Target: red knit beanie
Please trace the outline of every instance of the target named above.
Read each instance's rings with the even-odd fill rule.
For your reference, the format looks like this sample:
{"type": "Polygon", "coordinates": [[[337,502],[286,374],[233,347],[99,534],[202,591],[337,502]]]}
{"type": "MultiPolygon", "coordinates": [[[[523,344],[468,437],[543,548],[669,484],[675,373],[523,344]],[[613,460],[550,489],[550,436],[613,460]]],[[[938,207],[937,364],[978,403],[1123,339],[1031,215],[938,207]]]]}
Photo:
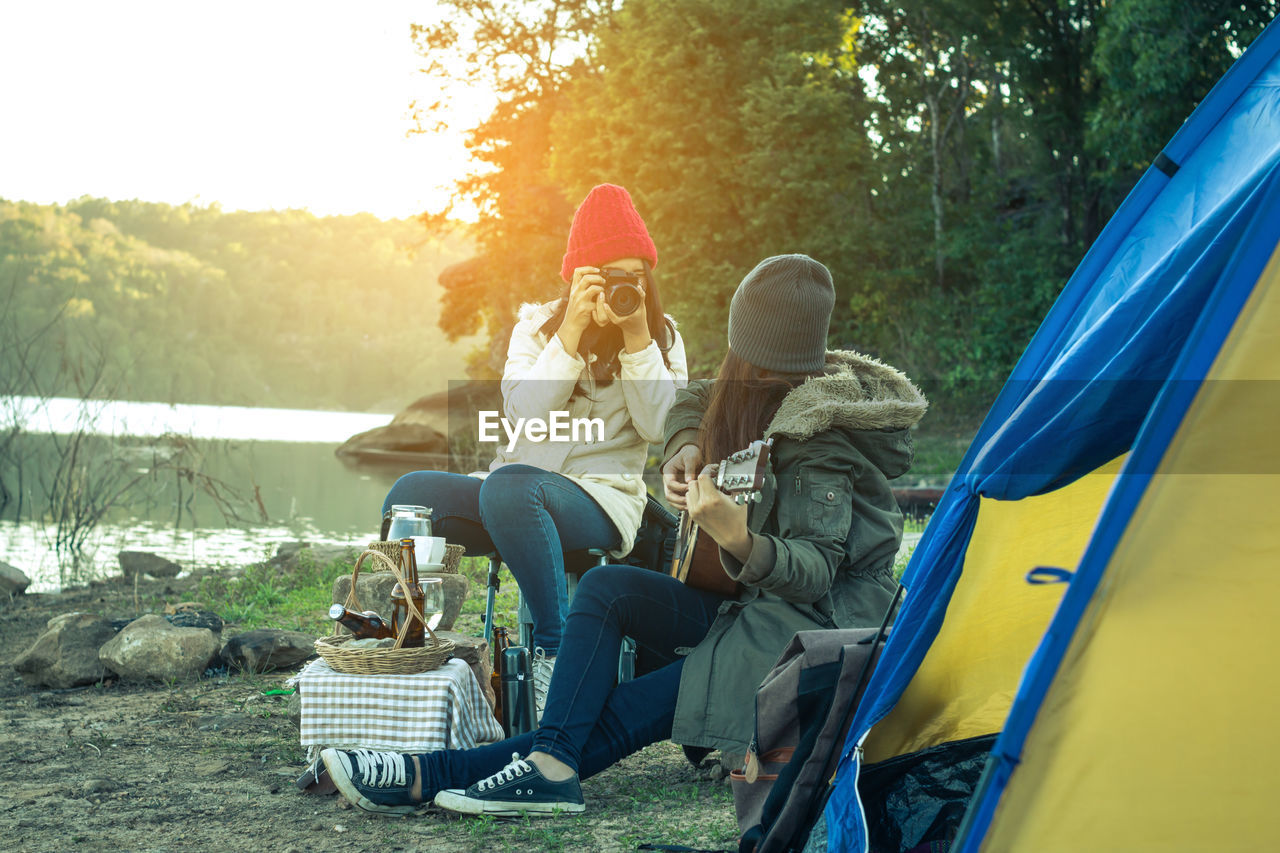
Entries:
{"type": "Polygon", "coordinates": [[[591,190],[575,212],[562,265],[562,278],[570,283],[575,268],[581,266],[596,266],[609,261],[630,257],[646,260],[652,267],[657,265],[656,248],[626,188],[611,184],[600,184],[591,190]]]}

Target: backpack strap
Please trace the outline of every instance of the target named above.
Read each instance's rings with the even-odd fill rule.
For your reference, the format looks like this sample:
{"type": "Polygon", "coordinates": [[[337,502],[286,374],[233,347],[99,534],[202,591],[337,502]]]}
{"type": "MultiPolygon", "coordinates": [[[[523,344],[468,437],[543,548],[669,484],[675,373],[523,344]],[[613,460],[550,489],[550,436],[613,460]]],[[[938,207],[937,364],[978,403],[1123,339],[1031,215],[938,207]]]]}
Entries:
{"type": "MultiPolygon", "coordinates": [[[[834,683],[822,713],[813,717],[810,725],[805,728],[792,758],[779,774],[762,807],[760,823],[743,834],[740,840],[740,853],[752,853],[766,837],[786,805],[797,777],[806,763],[823,728],[823,724],[832,714],[836,692],[834,683]]],[[[780,839],[783,850],[801,850],[829,797],[832,789],[831,778],[842,750],[832,750],[825,760],[820,778],[827,779],[826,784],[804,806],[803,817],[797,824],[790,838],[780,839]]],[[[885,638],[904,589],[899,583],[894,597],[886,611],[876,635],[871,639],[872,649],[864,663],[841,720],[841,731],[845,731],[852,721],[860,696],[868,681],[876,658],[876,650],[885,638]]]]}

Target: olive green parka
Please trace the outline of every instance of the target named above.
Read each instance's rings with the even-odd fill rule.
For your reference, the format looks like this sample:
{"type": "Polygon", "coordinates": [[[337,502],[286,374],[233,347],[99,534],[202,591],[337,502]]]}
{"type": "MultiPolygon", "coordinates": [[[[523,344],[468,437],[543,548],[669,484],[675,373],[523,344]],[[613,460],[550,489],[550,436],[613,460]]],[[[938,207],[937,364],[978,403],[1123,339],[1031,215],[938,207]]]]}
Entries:
{"type": "MultiPolygon", "coordinates": [[[[721,561],[729,575],[745,585],[738,599],[724,602],[706,637],[687,653],[675,711],[672,740],[685,745],[718,748],[734,754],[745,753],[753,732],[754,692],[797,630],[879,626],[897,588],[891,569],[902,538],[902,516],[888,482],[908,471],[914,454],[909,429],[923,417],[928,402],[903,373],[872,358],[848,351],[827,352],[825,372],[788,393],[763,436],[773,438],[770,467],[760,501],[749,509],[748,528],[753,534],[753,548],[744,564],[721,549],[721,561]]],[[[698,438],[697,432],[714,380],[701,380],[678,392],[666,424],[665,460],[698,438]]]]}

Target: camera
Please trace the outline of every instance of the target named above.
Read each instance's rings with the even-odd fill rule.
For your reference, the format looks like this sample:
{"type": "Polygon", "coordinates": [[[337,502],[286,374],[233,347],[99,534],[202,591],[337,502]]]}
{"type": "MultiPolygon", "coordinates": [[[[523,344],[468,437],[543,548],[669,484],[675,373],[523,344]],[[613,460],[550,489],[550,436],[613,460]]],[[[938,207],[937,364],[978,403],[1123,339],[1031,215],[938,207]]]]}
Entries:
{"type": "Polygon", "coordinates": [[[640,276],[621,269],[611,268],[601,268],[600,275],[605,279],[604,290],[606,301],[614,312],[620,316],[627,316],[636,311],[643,302],[643,293],[639,286],[640,276]]]}

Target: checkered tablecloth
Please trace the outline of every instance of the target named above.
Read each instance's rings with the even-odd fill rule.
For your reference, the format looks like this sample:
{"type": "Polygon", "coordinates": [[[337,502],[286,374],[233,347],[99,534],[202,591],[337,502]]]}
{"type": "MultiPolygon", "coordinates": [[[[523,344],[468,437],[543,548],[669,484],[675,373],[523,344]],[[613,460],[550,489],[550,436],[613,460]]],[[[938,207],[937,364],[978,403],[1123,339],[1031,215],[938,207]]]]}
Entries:
{"type": "Polygon", "coordinates": [[[491,710],[469,665],[456,657],[433,671],[409,675],[355,675],[336,672],[322,659],[314,660],[288,682],[297,687],[301,700],[301,744],[307,748],[309,760],[314,760],[322,747],[361,748],[402,752],[425,752],[445,748],[468,748],[502,739],[504,733],[491,710]]]}

